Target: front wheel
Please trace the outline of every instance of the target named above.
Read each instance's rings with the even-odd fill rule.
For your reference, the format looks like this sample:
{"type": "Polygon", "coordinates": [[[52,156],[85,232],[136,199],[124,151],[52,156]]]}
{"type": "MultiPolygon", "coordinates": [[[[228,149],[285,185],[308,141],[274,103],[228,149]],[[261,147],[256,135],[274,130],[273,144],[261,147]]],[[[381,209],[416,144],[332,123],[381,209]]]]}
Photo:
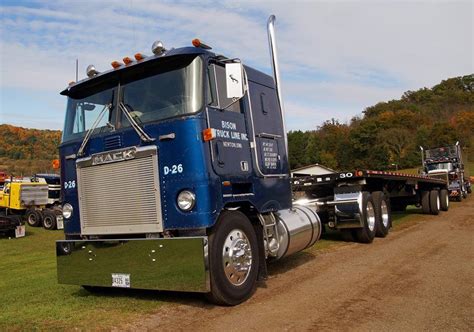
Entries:
{"type": "Polygon", "coordinates": [[[247,217],[242,213],[238,211],[224,211],[219,218],[216,224],[212,229],[209,235],[209,261],[210,269],[211,291],[208,295],[208,299],[212,302],[222,305],[236,305],[248,299],[253,293],[255,289],[258,274],[259,258],[258,252],[257,239],[253,226],[247,217]]]}

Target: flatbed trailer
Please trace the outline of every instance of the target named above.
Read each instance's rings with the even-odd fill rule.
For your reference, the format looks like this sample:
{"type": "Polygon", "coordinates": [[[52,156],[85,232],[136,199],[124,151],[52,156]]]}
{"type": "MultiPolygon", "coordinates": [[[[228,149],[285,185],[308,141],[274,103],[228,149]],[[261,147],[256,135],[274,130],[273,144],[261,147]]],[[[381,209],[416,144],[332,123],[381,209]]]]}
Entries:
{"type": "Polygon", "coordinates": [[[371,243],[375,236],[385,237],[388,233],[391,226],[391,211],[404,211],[408,205],[420,206],[423,213],[437,215],[441,211],[447,211],[449,207],[448,183],[444,180],[421,175],[406,174],[394,172],[367,170],[355,170],[357,171],[301,176],[292,178],[292,188],[295,205],[315,205],[322,223],[331,228],[341,230],[344,234],[360,242],[371,243]],[[380,218],[383,223],[375,223],[380,218]]]}

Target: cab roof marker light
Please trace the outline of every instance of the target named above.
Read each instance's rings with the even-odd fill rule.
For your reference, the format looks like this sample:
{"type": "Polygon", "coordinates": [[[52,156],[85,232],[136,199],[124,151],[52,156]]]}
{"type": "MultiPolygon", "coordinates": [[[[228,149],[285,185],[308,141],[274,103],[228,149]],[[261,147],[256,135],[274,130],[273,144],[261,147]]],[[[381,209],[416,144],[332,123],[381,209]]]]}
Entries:
{"type": "Polygon", "coordinates": [[[123,59],[123,63],[127,66],[133,62],[133,60],[129,57],[124,57],[123,59]]]}
{"type": "Polygon", "coordinates": [[[134,58],[137,60],[135,61],[140,61],[146,58],[146,56],[141,53],[136,53],[134,56],[134,58]]]}
{"type": "Polygon", "coordinates": [[[206,44],[204,42],[197,38],[196,38],[192,40],[193,47],[194,45],[195,47],[209,50],[213,48],[206,44]]]}
{"type": "Polygon", "coordinates": [[[91,65],[88,65],[86,69],[86,73],[89,78],[91,78],[95,76],[100,73],[96,70],[96,69],[94,65],[90,64],[91,65]]]}
{"type": "Polygon", "coordinates": [[[121,66],[123,66],[121,65],[123,64],[118,61],[113,61],[111,64],[114,69],[116,69],[120,67],[121,66]]]}

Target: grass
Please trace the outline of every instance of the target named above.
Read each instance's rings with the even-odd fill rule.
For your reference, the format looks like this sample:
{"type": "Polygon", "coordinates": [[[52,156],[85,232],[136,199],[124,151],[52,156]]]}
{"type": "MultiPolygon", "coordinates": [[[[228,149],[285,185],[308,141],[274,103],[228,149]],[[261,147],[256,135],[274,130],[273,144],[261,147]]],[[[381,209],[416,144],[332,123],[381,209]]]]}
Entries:
{"type": "MultiPolygon", "coordinates": [[[[158,311],[163,304],[186,301],[195,295],[182,293],[115,289],[96,294],[87,291],[78,286],[63,285],[57,284],[56,268],[55,241],[63,238],[62,231],[47,231],[41,228],[32,228],[27,225],[27,236],[19,239],[8,239],[0,235],[0,302],[2,306],[0,313],[0,330],[65,329],[77,328],[82,329],[109,329],[120,326],[158,311]]],[[[329,230],[316,245],[268,267],[271,275],[282,273],[313,258],[317,252],[334,249],[349,243],[342,241],[339,232],[329,230]]],[[[420,222],[424,218],[415,207],[409,207],[405,213],[393,214],[393,226],[395,230],[408,227],[414,222],[420,222]]]]}
{"type": "Polygon", "coordinates": [[[115,290],[102,294],[92,294],[78,286],[58,285],[56,271],[55,241],[63,238],[62,231],[47,231],[41,228],[32,228],[27,226],[27,236],[19,239],[10,239],[0,236],[0,302],[3,306],[0,310],[0,330],[11,329],[27,330],[38,329],[68,329],[74,327],[85,329],[103,329],[121,325],[135,319],[144,314],[155,312],[166,300],[166,296],[154,292],[115,290]],[[156,300],[160,295],[163,300],[156,300]]]}

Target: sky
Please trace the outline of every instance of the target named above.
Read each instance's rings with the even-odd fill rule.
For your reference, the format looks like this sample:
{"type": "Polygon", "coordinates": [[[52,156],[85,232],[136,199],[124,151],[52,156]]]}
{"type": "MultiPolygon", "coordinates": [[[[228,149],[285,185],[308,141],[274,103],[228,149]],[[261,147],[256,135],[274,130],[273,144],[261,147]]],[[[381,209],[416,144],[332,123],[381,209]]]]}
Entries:
{"type": "Polygon", "coordinates": [[[151,46],[155,40],[161,40],[167,48],[189,46],[193,38],[199,38],[211,45],[216,53],[239,58],[244,63],[271,75],[266,23],[270,14],[276,14],[276,36],[288,130],[314,130],[325,121],[334,118],[344,123],[376,103],[400,98],[405,91],[432,86],[447,78],[474,73],[473,17],[474,13],[474,1],[218,1],[168,1],[136,0],[104,1],[69,0],[39,1],[1,0],[0,5],[0,122],[29,128],[62,129],[66,99],[58,93],[75,79],[75,60],[79,59],[79,79],[84,78],[87,65],[94,64],[99,71],[109,70],[111,62],[139,52],[152,55],[151,46]]]}

